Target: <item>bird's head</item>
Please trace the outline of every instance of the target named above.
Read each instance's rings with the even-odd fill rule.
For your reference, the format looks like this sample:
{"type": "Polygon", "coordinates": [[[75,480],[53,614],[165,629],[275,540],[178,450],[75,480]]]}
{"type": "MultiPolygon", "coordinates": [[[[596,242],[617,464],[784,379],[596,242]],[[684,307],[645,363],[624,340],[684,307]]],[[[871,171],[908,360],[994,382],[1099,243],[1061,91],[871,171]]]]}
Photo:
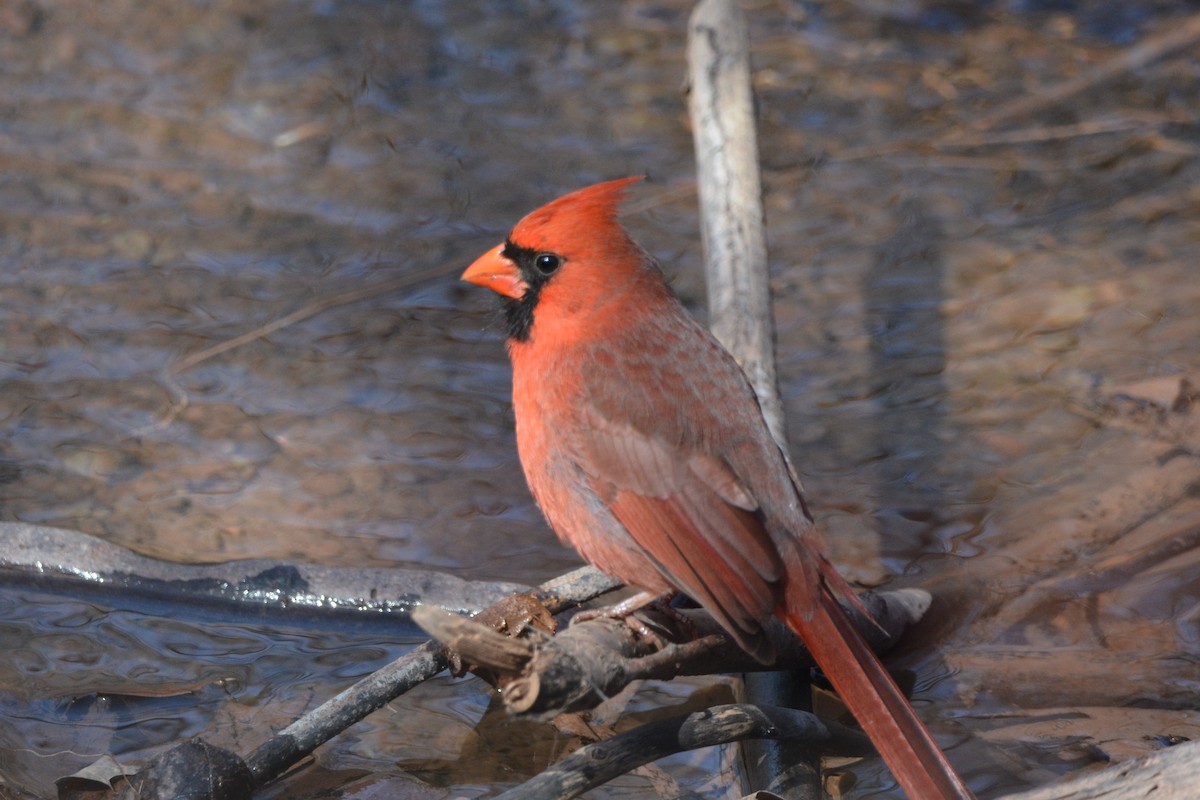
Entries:
{"type": "Polygon", "coordinates": [[[481,255],[463,274],[461,279],[491,289],[504,297],[509,338],[520,343],[531,336],[536,312],[538,319],[564,319],[601,304],[646,267],[649,259],[631,239],[616,217],[625,188],[643,178],[639,176],[599,183],[565,195],[528,214],[516,224],[504,242],[481,255]]]}

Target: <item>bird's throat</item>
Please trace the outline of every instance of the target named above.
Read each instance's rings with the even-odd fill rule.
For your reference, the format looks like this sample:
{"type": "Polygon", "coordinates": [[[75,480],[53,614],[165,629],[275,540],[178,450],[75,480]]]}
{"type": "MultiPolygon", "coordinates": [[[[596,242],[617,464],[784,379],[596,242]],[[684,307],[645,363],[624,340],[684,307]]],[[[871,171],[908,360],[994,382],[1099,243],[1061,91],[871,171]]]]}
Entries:
{"type": "Polygon", "coordinates": [[[510,341],[523,342],[529,341],[534,320],[534,314],[542,287],[542,283],[531,283],[520,299],[502,298],[502,302],[505,318],[506,330],[510,341]]]}

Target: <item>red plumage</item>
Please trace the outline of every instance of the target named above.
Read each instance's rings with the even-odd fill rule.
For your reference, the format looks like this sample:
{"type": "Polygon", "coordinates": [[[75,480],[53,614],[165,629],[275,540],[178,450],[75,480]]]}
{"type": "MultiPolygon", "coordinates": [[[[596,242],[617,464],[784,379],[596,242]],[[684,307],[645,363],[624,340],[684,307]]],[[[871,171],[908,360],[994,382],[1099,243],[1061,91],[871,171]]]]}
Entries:
{"type": "Polygon", "coordinates": [[[616,218],[622,191],[638,177],[593,185],[560,198],[523,217],[503,244],[480,257],[462,276],[505,296],[519,455],[531,490],[552,528],[590,563],[632,585],[655,592],[682,591],[704,606],[747,651],[768,664],[774,654],[761,626],[771,615],[779,616],[800,636],[913,799],[971,797],[890,677],[845,616],[834,596],[850,590],[822,554],[822,541],[782,454],[769,432],[748,381],[732,357],[684,309],[667,286],[658,265],[628,235],[616,218]]]}

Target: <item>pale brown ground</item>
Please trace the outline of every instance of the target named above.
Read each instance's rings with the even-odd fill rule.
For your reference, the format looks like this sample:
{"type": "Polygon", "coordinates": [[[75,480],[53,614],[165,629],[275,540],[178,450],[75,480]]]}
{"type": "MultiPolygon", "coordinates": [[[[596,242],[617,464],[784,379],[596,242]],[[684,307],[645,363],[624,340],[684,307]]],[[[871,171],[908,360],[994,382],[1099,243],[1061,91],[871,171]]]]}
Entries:
{"type": "MultiPolygon", "coordinates": [[[[649,172],[628,219],[694,309],[703,307],[689,134],[681,91],[686,2],[570,6],[483,4],[60,2],[33,0],[0,11],[0,517],[89,531],[152,556],[189,562],[261,557],[345,565],[412,565],[483,578],[536,582],[576,562],[543,526],[524,489],[513,449],[506,364],[489,298],[456,285],[458,272],[528,208],[593,180],[649,172]],[[183,358],[308,306],[376,283],[388,287],[179,370],[183,358]]],[[[895,575],[940,592],[930,620],[893,663],[918,672],[917,704],[985,795],[1158,745],[1159,737],[1200,735],[1196,706],[1199,411],[1178,399],[1181,376],[1200,384],[1200,180],[1196,45],[984,130],[970,123],[1118,57],[1125,47],[1088,31],[1103,5],[1072,15],[947,7],[888,18],[869,3],[749,3],[782,381],[795,457],[838,560],[852,577],[874,584],[895,575]]],[[[396,714],[329,757],[385,773],[394,760],[455,757],[477,713],[481,691],[445,684],[421,701],[456,724],[396,714]]],[[[502,779],[461,766],[442,775],[460,793],[502,779]]],[[[1134,32],[1142,39],[1182,26],[1167,6],[1134,32]]],[[[683,689],[656,689],[640,703],[677,702],[683,689]]],[[[4,683],[28,680],[18,665],[4,683]]]]}

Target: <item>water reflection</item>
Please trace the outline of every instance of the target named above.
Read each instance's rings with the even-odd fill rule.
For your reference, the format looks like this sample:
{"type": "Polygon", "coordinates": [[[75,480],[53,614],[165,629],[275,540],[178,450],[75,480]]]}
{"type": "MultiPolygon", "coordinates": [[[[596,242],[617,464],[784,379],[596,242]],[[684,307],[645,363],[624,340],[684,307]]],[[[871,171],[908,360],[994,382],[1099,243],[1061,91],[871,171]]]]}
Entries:
{"type": "Polygon", "coordinates": [[[895,206],[895,232],[881,243],[863,285],[863,300],[870,355],[871,396],[877,405],[873,439],[880,453],[872,468],[878,480],[878,507],[897,512],[879,516],[883,546],[894,553],[937,552],[942,545],[928,530],[913,538],[911,523],[929,522],[936,509],[945,508],[948,499],[939,483],[938,468],[945,458],[945,409],[948,391],[943,378],[947,357],[944,312],[944,260],[939,252],[944,233],[934,213],[919,200],[907,198],[895,206]],[[911,524],[889,526],[888,522],[901,516],[911,524]]]}

